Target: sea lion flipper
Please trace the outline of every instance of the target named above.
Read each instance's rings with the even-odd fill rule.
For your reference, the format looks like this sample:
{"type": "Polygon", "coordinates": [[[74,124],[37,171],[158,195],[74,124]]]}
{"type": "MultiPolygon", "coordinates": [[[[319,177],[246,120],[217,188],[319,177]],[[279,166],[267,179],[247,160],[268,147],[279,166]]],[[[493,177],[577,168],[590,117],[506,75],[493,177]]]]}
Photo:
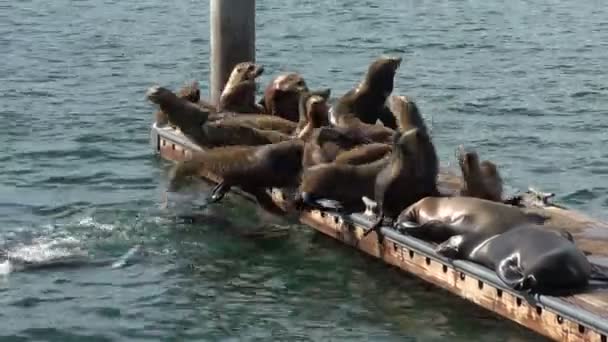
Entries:
{"type": "Polygon", "coordinates": [[[536,279],[534,275],[525,275],[520,263],[520,255],[516,253],[509,256],[500,262],[496,269],[497,276],[506,284],[513,289],[520,291],[528,290],[536,286],[536,279]]]}
{"type": "Polygon", "coordinates": [[[458,258],[459,254],[460,248],[465,238],[463,235],[456,235],[451,237],[447,240],[437,246],[434,251],[438,254],[444,256],[448,258],[454,259],[458,258]]]}
{"type": "Polygon", "coordinates": [[[225,195],[230,189],[230,186],[224,182],[221,182],[215,186],[212,190],[210,195],[208,204],[219,202],[225,195]]]}

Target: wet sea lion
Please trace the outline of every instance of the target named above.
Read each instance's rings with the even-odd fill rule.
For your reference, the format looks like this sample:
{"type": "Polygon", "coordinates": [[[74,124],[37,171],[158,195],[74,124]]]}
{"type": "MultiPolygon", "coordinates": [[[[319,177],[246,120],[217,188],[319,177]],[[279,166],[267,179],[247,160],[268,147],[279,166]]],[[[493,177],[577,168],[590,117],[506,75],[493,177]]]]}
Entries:
{"type": "Polygon", "coordinates": [[[414,128],[403,133],[397,133],[389,162],[378,174],[375,181],[375,189],[374,196],[378,210],[377,220],[370,230],[365,233],[366,235],[375,230],[380,238],[379,229],[384,222],[391,223],[407,207],[428,196],[435,196],[439,195],[436,182],[439,168],[438,158],[434,147],[426,131],[418,128],[414,128]]]}
{"type": "Polygon", "coordinates": [[[417,105],[412,98],[405,96],[391,95],[388,101],[390,109],[396,119],[399,131],[404,132],[416,128],[423,130],[429,133],[426,125],[417,105]]]}
{"type": "Polygon", "coordinates": [[[263,113],[264,109],[255,102],[256,87],[256,78],[262,74],[264,70],[263,66],[250,62],[243,62],[236,65],[233,69],[222,91],[217,108],[217,112],[228,111],[242,113],[263,113]]]}
{"type": "MultiPolygon", "coordinates": [[[[200,89],[198,81],[192,81],[187,83],[178,91],[177,96],[195,104],[199,103],[200,99],[200,89]]],[[[169,125],[174,128],[176,127],[169,119],[166,113],[161,110],[155,111],[155,123],[159,126],[169,125]]]]}
{"type": "Polygon", "coordinates": [[[437,246],[436,252],[447,257],[458,259],[465,259],[483,265],[495,271],[500,279],[507,285],[517,291],[528,291],[536,293],[554,292],[561,290],[572,291],[586,286],[591,276],[592,267],[583,252],[576,247],[570,234],[566,232],[561,234],[534,226],[523,225],[500,234],[465,234],[452,236],[449,240],[437,246]]]}
{"type": "Polygon", "coordinates": [[[401,63],[402,57],[390,57],[384,56],[377,59],[369,66],[364,79],[357,88],[352,89],[343,95],[337,102],[332,111],[332,117],[337,120],[340,116],[349,115],[353,115],[361,120],[363,123],[374,124],[378,119],[386,126],[393,129],[397,129],[397,124],[395,118],[385,104],[388,97],[393,92],[395,74],[401,63]]]}
{"type": "Polygon", "coordinates": [[[333,162],[337,164],[345,164],[358,165],[370,163],[379,159],[386,157],[392,150],[392,146],[388,144],[376,143],[369,143],[371,144],[359,145],[349,150],[338,154],[333,162]]]}
{"type": "Polygon", "coordinates": [[[213,147],[235,145],[261,145],[290,140],[289,136],[276,131],[261,130],[233,122],[231,123],[218,124],[217,122],[207,122],[209,113],[204,111],[198,106],[184,99],[177,97],[174,93],[167,89],[159,86],[153,86],[147,91],[147,96],[150,101],[158,105],[162,111],[168,115],[170,121],[174,123],[184,134],[198,144],[205,147],[213,147]]]}
{"type": "Polygon", "coordinates": [[[329,209],[335,209],[344,210],[350,212],[359,211],[364,208],[361,198],[362,196],[373,197],[375,180],[376,176],[388,162],[388,158],[384,158],[371,163],[360,165],[337,164],[331,163],[316,165],[304,170],[302,174],[302,179],[294,202],[298,208],[307,207],[323,207],[329,209]]]}
{"type": "Polygon", "coordinates": [[[299,120],[295,131],[294,136],[305,141],[309,140],[315,129],[329,125],[328,116],[329,107],[327,103],[331,92],[330,89],[323,89],[323,90],[311,92],[307,91],[300,94],[299,107],[299,120]]]}
{"type": "Polygon", "coordinates": [[[333,162],[339,154],[352,149],[357,146],[369,143],[370,141],[353,133],[352,131],[346,130],[336,127],[321,127],[314,130],[307,140],[304,150],[304,154],[302,162],[305,169],[315,165],[333,162]]]}
{"type": "Polygon", "coordinates": [[[217,118],[213,123],[222,124],[232,124],[248,126],[255,129],[276,131],[290,136],[296,130],[297,124],[291,121],[275,116],[264,114],[239,114],[237,115],[226,116],[223,118],[217,118]]]}
{"type": "Polygon", "coordinates": [[[395,134],[394,130],[385,126],[376,124],[369,124],[365,123],[355,116],[349,115],[343,115],[337,117],[335,120],[335,126],[347,129],[360,136],[369,139],[370,141],[391,144],[395,134]]]}
{"type": "Polygon", "coordinates": [[[480,164],[478,155],[473,149],[465,149],[464,146],[460,146],[457,152],[457,157],[462,173],[462,185],[460,191],[461,196],[475,197],[492,201],[501,202],[503,189],[502,184],[502,179],[499,174],[495,165],[491,162],[485,161],[480,164]]]}
{"type": "Polygon", "coordinates": [[[263,98],[257,103],[262,106],[267,114],[278,116],[294,122],[298,122],[299,110],[299,100],[301,92],[309,91],[308,87],[304,79],[300,74],[294,72],[279,75],[269,83],[265,89],[263,98]]]}
{"type": "Polygon", "coordinates": [[[231,187],[238,187],[255,196],[261,206],[270,212],[282,214],[283,210],[276,206],[266,191],[267,188],[297,187],[302,167],[301,162],[304,142],[294,139],[289,141],[261,146],[231,146],[214,148],[207,151],[193,153],[191,160],[178,163],[172,169],[170,173],[169,191],[176,191],[186,185],[190,177],[205,177],[209,174],[213,174],[222,180],[212,191],[209,203],[220,201],[231,187]]]}
{"type": "Polygon", "coordinates": [[[403,232],[422,239],[437,242],[443,242],[455,235],[474,233],[484,234],[488,236],[502,233],[510,229],[523,224],[543,224],[547,218],[536,213],[527,212],[520,208],[505,204],[472,197],[427,197],[422,199],[405,209],[399,216],[394,226],[403,232]],[[418,226],[412,226],[413,222],[418,226]]]}

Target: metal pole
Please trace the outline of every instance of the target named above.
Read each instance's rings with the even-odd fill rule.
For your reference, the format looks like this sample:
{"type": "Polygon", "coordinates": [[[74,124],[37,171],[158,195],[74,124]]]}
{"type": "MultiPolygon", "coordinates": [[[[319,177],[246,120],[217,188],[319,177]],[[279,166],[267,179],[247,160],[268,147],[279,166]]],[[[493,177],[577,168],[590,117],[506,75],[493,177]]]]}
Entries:
{"type": "Polygon", "coordinates": [[[220,95],[232,69],[236,64],[248,61],[255,62],[255,0],[210,0],[210,46],[211,50],[210,59],[211,64],[210,81],[210,98],[213,103],[218,103],[220,95]]]}

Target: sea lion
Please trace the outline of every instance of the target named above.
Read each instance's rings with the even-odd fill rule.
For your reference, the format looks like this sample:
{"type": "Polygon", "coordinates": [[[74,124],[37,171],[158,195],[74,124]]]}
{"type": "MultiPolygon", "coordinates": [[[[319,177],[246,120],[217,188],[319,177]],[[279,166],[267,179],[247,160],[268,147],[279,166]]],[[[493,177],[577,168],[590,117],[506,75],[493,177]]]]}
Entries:
{"type": "Polygon", "coordinates": [[[219,124],[232,124],[248,126],[255,129],[277,131],[284,134],[289,135],[293,134],[297,127],[297,124],[291,121],[275,116],[264,114],[239,114],[235,115],[228,115],[221,118],[217,118],[212,122],[219,124]]]}
{"type": "Polygon", "coordinates": [[[353,133],[352,131],[342,129],[338,127],[321,127],[314,130],[306,142],[302,163],[304,168],[308,168],[315,165],[333,162],[340,153],[350,150],[359,145],[370,143],[370,141],[353,133]]]}
{"type": "Polygon", "coordinates": [[[294,201],[296,208],[311,207],[320,207],[331,209],[344,210],[350,212],[359,211],[364,208],[361,199],[362,195],[369,197],[373,195],[376,175],[383,169],[388,162],[388,158],[384,158],[371,163],[360,165],[337,164],[331,163],[316,165],[304,170],[302,174],[302,179],[294,201]]]}
{"type": "Polygon", "coordinates": [[[158,105],[163,112],[167,114],[170,120],[188,137],[198,144],[205,147],[214,147],[234,145],[262,145],[289,140],[290,136],[275,131],[261,130],[233,122],[231,123],[218,124],[217,122],[206,122],[210,112],[205,112],[198,106],[184,99],[177,97],[174,93],[167,89],[159,86],[153,86],[147,91],[147,96],[150,101],[158,105]]]}
{"type": "Polygon", "coordinates": [[[222,91],[217,108],[218,112],[228,111],[242,113],[263,113],[264,109],[255,102],[256,86],[256,78],[260,76],[264,70],[263,66],[250,62],[243,62],[236,65],[233,69],[222,91]]]}
{"type": "Polygon", "coordinates": [[[364,123],[373,124],[379,119],[386,126],[393,129],[397,129],[397,124],[395,118],[389,109],[385,105],[387,98],[393,92],[395,74],[401,63],[402,57],[392,57],[384,56],[377,59],[369,66],[364,79],[357,88],[352,89],[343,95],[332,109],[332,117],[337,120],[340,116],[349,115],[353,115],[361,120],[364,123]]]}
{"type": "Polygon", "coordinates": [[[376,178],[374,195],[378,210],[377,220],[369,231],[365,232],[365,236],[372,231],[376,231],[379,238],[381,238],[379,228],[386,221],[390,224],[407,207],[428,196],[435,196],[439,195],[436,182],[439,168],[438,158],[434,147],[426,131],[418,128],[414,128],[403,133],[397,133],[394,143],[389,163],[379,172],[376,178]]]}
{"type": "Polygon", "coordinates": [[[298,122],[299,110],[299,99],[301,93],[309,90],[304,78],[299,74],[294,72],[279,75],[269,83],[265,89],[263,98],[257,103],[264,108],[266,114],[278,116],[294,122],[298,122]]]}
{"type": "Polygon", "coordinates": [[[395,228],[415,237],[436,242],[444,242],[452,236],[470,233],[486,234],[488,236],[502,233],[510,229],[523,224],[542,224],[548,218],[536,213],[527,212],[520,208],[509,205],[472,197],[426,197],[411,205],[401,213],[396,221],[395,228]],[[412,222],[418,226],[411,226],[412,222]]]}
{"type": "MultiPolygon", "coordinates": [[[[195,104],[199,103],[200,99],[200,89],[198,81],[192,81],[187,83],[178,91],[177,96],[195,104]]],[[[159,126],[169,125],[174,128],[176,127],[169,119],[166,113],[161,110],[157,110],[155,114],[155,123],[159,126]]]]}
{"type": "Polygon", "coordinates": [[[561,234],[534,226],[523,225],[499,234],[476,234],[468,233],[453,236],[448,240],[436,247],[436,252],[447,257],[458,259],[465,259],[485,266],[495,271],[500,279],[511,288],[518,291],[528,291],[536,293],[552,292],[561,290],[572,291],[586,286],[591,276],[592,268],[584,253],[576,247],[570,234],[566,232],[561,234]]]}
{"type": "Polygon", "coordinates": [[[457,157],[461,170],[463,179],[460,191],[461,196],[475,197],[492,201],[501,202],[503,189],[502,184],[502,179],[499,174],[495,165],[489,161],[483,161],[480,165],[478,154],[472,149],[465,149],[464,146],[460,146],[457,152],[457,157]]]}
{"type": "Polygon", "coordinates": [[[328,116],[329,107],[327,103],[331,92],[330,89],[323,89],[323,90],[311,92],[307,91],[300,94],[299,107],[299,119],[296,130],[294,132],[294,136],[305,141],[309,140],[315,129],[329,125],[328,116]]]}
{"type": "Polygon", "coordinates": [[[366,138],[374,142],[385,143],[390,144],[396,132],[392,129],[378,124],[369,124],[365,123],[355,116],[349,115],[342,115],[337,117],[336,117],[334,125],[352,131],[353,133],[366,138]]]}
{"type": "Polygon", "coordinates": [[[392,150],[392,146],[388,144],[376,143],[369,143],[371,144],[360,145],[344,152],[338,154],[333,162],[336,164],[345,164],[358,165],[370,163],[379,159],[386,157],[392,150]]]}
{"type": "Polygon", "coordinates": [[[218,177],[222,180],[212,191],[209,203],[219,202],[232,187],[238,187],[255,196],[259,204],[268,211],[279,214],[284,213],[282,209],[276,206],[266,191],[269,188],[293,187],[297,186],[302,168],[301,164],[304,142],[294,139],[289,141],[261,146],[231,146],[214,148],[207,151],[193,153],[191,160],[181,162],[175,165],[170,172],[169,191],[176,191],[186,185],[190,177],[205,177],[211,174],[218,177]]]}
{"type": "Polygon", "coordinates": [[[416,103],[409,96],[403,96],[391,95],[388,101],[390,109],[396,119],[399,131],[404,132],[416,128],[423,130],[429,134],[427,127],[416,103]]]}

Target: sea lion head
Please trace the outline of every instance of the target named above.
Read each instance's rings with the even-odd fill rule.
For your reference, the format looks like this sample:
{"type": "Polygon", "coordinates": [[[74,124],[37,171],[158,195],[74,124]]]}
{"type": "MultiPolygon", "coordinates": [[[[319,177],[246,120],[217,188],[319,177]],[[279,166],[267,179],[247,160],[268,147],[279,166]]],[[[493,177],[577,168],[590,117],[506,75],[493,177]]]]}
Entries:
{"type": "Polygon", "coordinates": [[[277,76],[271,83],[271,87],[274,91],[285,92],[298,92],[308,91],[307,85],[304,79],[300,74],[291,72],[293,73],[288,73],[277,76]]]}
{"type": "Polygon", "coordinates": [[[181,88],[177,94],[177,96],[185,99],[189,101],[194,103],[198,103],[200,100],[200,89],[199,82],[197,81],[192,81],[188,83],[187,83],[181,88]]]}
{"type": "Polygon", "coordinates": [[[485,160],[481,162],[479,166],[482,174],[487,177],[492,177],[496,178],[499,174],[497,167],[493,162],[486,160],[485,160]]]}
{"type": "Polygon", "coordinates": [[[165,101],[169,99],[171,99],[177,97],[173,92],[166,88],[158,85],[156,85],[151,87],[147,90],[146,95],[147,99],[156,104],[160,104],[165,101]]]}
{"type": "Polygon", "coordinates": [[[394,85],[394,77],[402,61],[402,57],[381,56],[372,63],[368,68],[364,83],[368,88],[370,90],[374,92],[378,92],[387,97],[392,92],[394,85]]]}
{"type": "Polygon", "coordinates": [[[313,126],[312,128],[317,128],[329,125],[328,116],[329,107],[327,103],[330,93],[330,89],[324,89],[318,91],[302,93],[300,97],[299,105],[300,119],[305,121],[313,126]]]}
{"type": "Polygon", "coordinates": [[[475,172],[475,171],[479,171],[480,166],[479,163],[479,159],[478,155],[474,150],[466,148],[461,144],[456,151],[456,157],[459,163],[461,169],[463,173],[463,175],[467,176],[475,172]]]}
{"type": "Polygon", "coordinates": [[[241,83],[246,82],[252,82],[265,71],[263,65],[256,64],[252,62],[243,62],[236,65],[233,69],[226,84],[226,88],[233,87],[241,83]]]}
{"type": "Polygon", "coordinates": [[[426,129],[425,125],[417,105],[413,100],[413,99],[407,96],[401,96],[393,95],[388,99],[388,104],[391,111],[397,120],[400,130],[405,131],[414,128],[426,129]]]}

